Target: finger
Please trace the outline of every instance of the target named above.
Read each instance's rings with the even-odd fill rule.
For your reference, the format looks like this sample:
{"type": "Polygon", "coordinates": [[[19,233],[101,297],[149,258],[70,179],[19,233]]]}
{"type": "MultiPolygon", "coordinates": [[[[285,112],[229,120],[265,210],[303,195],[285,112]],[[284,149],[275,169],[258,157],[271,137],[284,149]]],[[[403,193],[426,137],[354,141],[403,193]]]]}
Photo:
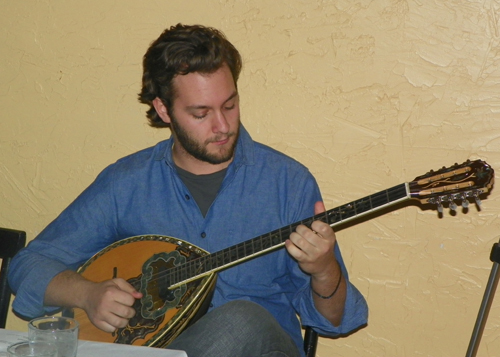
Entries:
{"type": "Polygon", "coordinates": [[[129,319],[115,314],[114,313],[110,313],[110,314],[106,316],[105,323],[109,324],[111,326],[115,329],[118,328],[122,328],[128,325],[129,319]]]}
{"type": "Polygon", "coordinates": [[[109,333],[113,333],[116,329],[116,327],[112,326],[112,325],[105,321],[100,321],[102,322],[96,323],[96,325],[97,327],[102,330],[109,333]]]}
{"type": "Polygon", "coordinates": [[[289,239],[285,241],[285,247],[289,254],[295,259],[300,262],[301,261],[304,259],[305,255],[305,253],[300,249],[289,239]]]}
{"type": "Polygon", "coordinates": [[[298,226],[295,232],[290,235],[290,240],[299,248],[304,251],[308,250],[311,246],[315,246],[320,243],[318,241],[322,238],[319,238],[319,234],[315,231],[305,226],[298,226]]]}
{"type": "Polygon", "coordinates": [[[92,317],[89,314],[89,317],[96,327],[106,332],[110,332],[110,333],[114,332],[118,328],[125,327],[128,323],[128,319],[122,318],[109,311],[97,317],[96,316],[92,317]]]}
{"type": "Polygon", "coordinates": [[[296,231],[291,234],[295,233],[302,237],[304,237],[309,234],[313,235],[314,234],[315,234],[313,230],[308,227],[304,225],[300,225],[294,230],[296,231]]]}
{"type": "MultiPolygon", "coordinates": [[[[298,226],[295,233],[299,236],[289,236],[293,243],[297,245],[300,249],[305,250],[309,249],[309,245],[316,247],[321,244],[322,236],[324,229],[320,229],[322,227],[315,222],[322,223],[321,221],[314,221],[310,229],[303,225],[298,226]]],[[[327,225],[328,229],[330,227],[327,225]]]]}
{"type": "Polygon", "coordinates": [[[122,304],[119,302],[117,302],[110,311],[113,314],[119,317],[120,318],[129,319],[135,316],[136,312],[134,308],[127,305],[122,304]]]}
{"type": "Polygon", "coordinates": [[[289,241],[296,247],[301,250],[303,250],[305,243],[306,243],[305,240],[301,234],[297,232],[292,232],[292,234],[290,234],[289,241]]]}
{"type": "Polygon", "coordinates": [[[115,297],[115,301],[128,306],[132,306],[137,298],[141,298],[142,294],[139,292],[131,285],[123,279],[118,278],[113,280],[113,281],[119,290],[115,297]]]}
{"type": "MultiPolygon", "coordinates": [[[[331,228],[327,223],[320,221],[314,221],[311,226],[312,229],[319,237],[324,238],[329,234],[331,234],[332,229],[331,228]]],[[[314,237],[311,238],[314,239],[314,237]]]]}
{"type": "Polygon", "coordinates": [[[130,294],[139,293],[134,286],[133,286],[125,280],[121,278],[115,278],[117,279],[113,279],[114,283],[122,290],[130,294]]]}

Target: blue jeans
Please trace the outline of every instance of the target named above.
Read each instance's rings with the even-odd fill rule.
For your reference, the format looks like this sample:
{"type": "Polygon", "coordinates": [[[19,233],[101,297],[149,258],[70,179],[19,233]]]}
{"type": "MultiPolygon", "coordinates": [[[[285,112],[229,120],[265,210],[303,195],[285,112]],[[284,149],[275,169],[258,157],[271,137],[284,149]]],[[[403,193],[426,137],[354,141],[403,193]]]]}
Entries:
{"type": "Polygon", "coordinates": [[[186,330],[168,346],[168,348],[184,350],[189,357],[298,357],[302,355],[289,335],[284,331],[276,320],[266,309],[255,303],[247,301],[240,300],[228,303],[211,311],[186,330]]]}

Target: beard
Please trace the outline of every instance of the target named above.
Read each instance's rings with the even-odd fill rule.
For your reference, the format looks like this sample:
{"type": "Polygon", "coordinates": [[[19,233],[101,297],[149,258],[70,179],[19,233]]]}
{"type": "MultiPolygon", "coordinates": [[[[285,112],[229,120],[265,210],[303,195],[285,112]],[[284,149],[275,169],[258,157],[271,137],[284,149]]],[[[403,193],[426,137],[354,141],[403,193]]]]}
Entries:
{"type": "Polygon", "coordinates": [[[240,126],[238,117],[238,126],[236,130],[222,136],[218,135],[202,143],[190,137],[186,130],[179,124],[176,118],[171,115],[171,129],[179,145],[183,147],[185,151],[193,157],[201,161],[216,165],[226,162],[232,159],[234,155],[236,145],[238,140],[240,126]],[[216,152],[209,152],[207,147],[210,143],[219,141],[223,138],[230,138],[234,136],[235,137],[233,142],[227,150],[220,150],[216,152]]]}

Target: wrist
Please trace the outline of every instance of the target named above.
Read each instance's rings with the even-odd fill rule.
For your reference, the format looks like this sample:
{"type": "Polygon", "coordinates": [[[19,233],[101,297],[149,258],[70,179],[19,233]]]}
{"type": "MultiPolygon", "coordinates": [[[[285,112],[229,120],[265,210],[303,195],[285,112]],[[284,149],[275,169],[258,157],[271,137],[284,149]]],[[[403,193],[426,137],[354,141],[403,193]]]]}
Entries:
{"type": "Polygon", "coordinates": [[[311,289],[314,294],[319,297],[323,299],[329,299],[333,297],[337,292],[340,286],[342,279],[342,275],[341,270],[339,274],[338,280],[334,289],[332,293],[326,296],[324,295],[322,295],[315,291],[313,287],[312,286],[312,278],[311,281],[311,289]]]}
{"type": "Polygon", "coordinates": [[[340,266],[336,260],[330,264],[330,265],[320,272],[315,273],[311,274],[311,279],[316,283],[321,284],[325,284],[329,282],[335,281],[336,283],[338,275],[339,276],[343,274],[342,273],[340,266]]]}

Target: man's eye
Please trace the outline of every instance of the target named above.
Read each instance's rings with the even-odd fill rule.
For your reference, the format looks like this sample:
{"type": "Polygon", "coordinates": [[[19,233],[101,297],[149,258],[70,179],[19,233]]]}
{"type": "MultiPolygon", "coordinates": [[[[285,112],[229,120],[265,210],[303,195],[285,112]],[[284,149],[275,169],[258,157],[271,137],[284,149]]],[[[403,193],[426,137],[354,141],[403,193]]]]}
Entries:
{"type": "Polygon", "coordinates": [[[235,104],[230,105],[232,106],[226,106],[225,109],[227,110],[231,110],[235,108],[235,104]]]}
{"type": "Polygon", "coordinates": [[[193,117],[196,119],[203,119],[205,118],[207,114],[205,113],[200,115],[193,114],[193,117]]]}

